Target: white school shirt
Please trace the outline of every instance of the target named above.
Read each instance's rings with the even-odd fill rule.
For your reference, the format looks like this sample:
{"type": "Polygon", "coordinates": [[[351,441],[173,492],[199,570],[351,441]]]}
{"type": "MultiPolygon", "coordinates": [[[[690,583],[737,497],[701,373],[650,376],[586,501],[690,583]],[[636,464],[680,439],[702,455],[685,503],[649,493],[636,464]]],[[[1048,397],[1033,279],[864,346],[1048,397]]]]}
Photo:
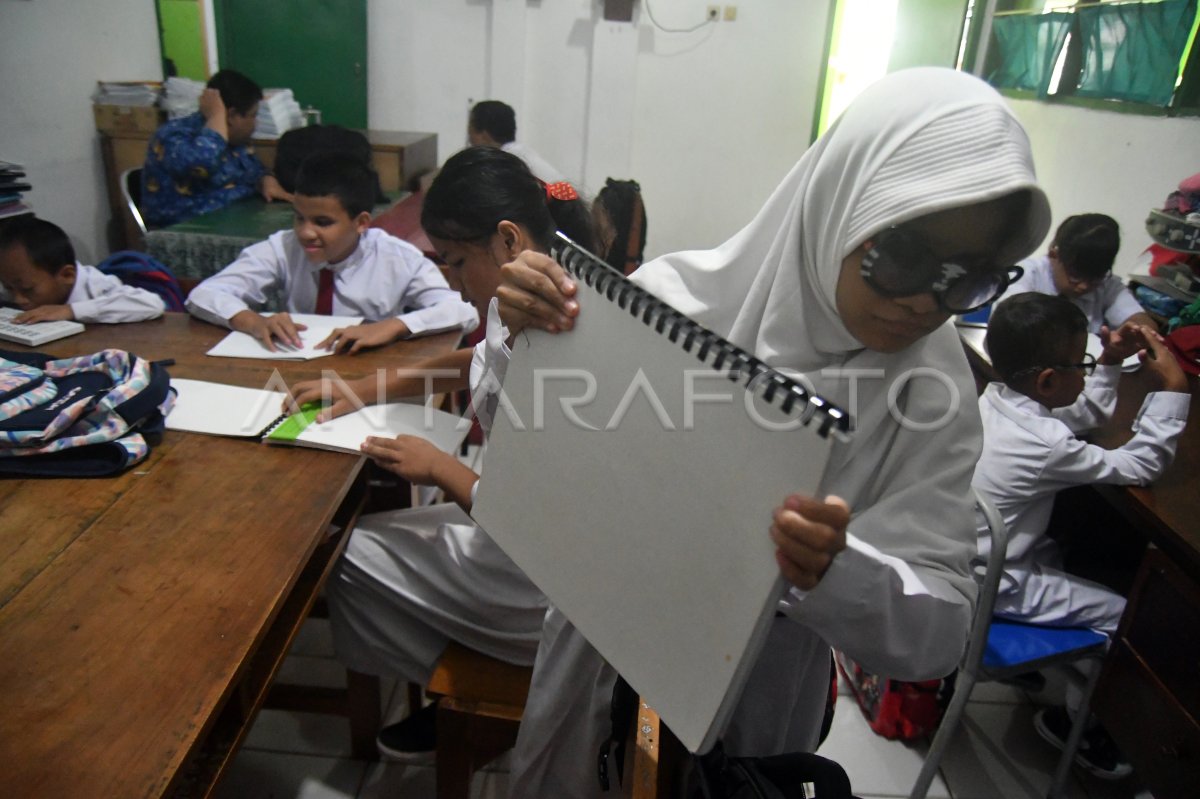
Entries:
{"type": "MultiPolygon", "coordinates": [[[[1112,329],[1116,328],[1132,315],[1145,311],[1117,276],[1109,272],[1098,287],[1081,296],[1069,296],[1070,301],[1081,309],[1087,317],[1089,333],[1098,334],[1102,325],[1107,325],[1112,329]]],[[[1052,269],[1048,255],[1032,256],[1018,263],[1024,270],[1022,277],[1008,288],[997,303],[1013,295],[1026,292],[1036,292],[1051,295],[1059,293],[1054,283],[1052,269]]]]}
{"type": "MultiPolygon", "coordinates": [[[[1005,571],[1020,582],[1020,575],[1028,573],[1034,564],[1054,565],[1058,558],[1057,545],[1045,535],[1057,491],[1082,484],[1146,484],[1158,478],[1173,460],[1177,439],[1187,420],[1191,396],[1187,393],[1158,391],[1147,395],[1133,425],[1135,436],[1120,448],[1108,450],[1076,438],[1077,434],[1104,424],[1115,408],[1120,365],[1102,366],[1086,382],[1084,391],[1074,405],[1053,411],[1001,383],[991,383],[978,401],[984,428],[984,448],[973,478],[973,486],[992,500],[1010,530],[1005,571]]],[[[978,529],[981,556],[990,551],[990,537],[984,527],[978,529]]]]}
{"type": "MultiPolygon", "coordinates": [[[[117,277],[105,274],[93,266],[76,264],[76,280],[67,300],[77,321],[87,323],[122,323],[143,321],[160,317],[166,308],[162,298],[150,291],[125,284],[117,277]]],[[[11,295],[0,285],[0,302],[11,302],[11,295]]]]}
{"type": "Polygon", "coordinates": [[[406,324],[413,336],[430,334],[460,327],[467,333],[478,325],[478,315],[459,293],[449,287],[438,268],[413,245],[374,227],[363,234],[354,252],[338,264],[310,262],[293,230],[280,231],[242,251],[237,260],[196,287],[187,298],[187,311],[209,322],[228,327],[230,319],[240,311],[261,309],[276,292],[284,298],[288,313],[315,313],[320,269],[330,268],[335,274],[332,314],[339,316],[361,316],[370,322],[395,317],[406,324]]]}
{"type": "Polygon", "coordinates": [[[535,177],[547,184],[567,181],[566,177],[558,170],[528,146],[515,141],[503,144],[500,149],[518,157],[525,162],[535,177]]]}

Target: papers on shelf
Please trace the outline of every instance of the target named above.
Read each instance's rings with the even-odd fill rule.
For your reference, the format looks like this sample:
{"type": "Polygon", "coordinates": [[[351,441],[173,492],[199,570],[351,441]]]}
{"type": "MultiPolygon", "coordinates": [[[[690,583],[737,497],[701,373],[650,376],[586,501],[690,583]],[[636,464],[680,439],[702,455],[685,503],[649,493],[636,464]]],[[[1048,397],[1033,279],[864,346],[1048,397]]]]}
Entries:
{"type": "Polygon", "coordinates": [[[303,127],[305,123],[304,114],[291,89],[267,89],[264,93],[264,99],[259,103],[254,138],[277,138],[286,131],[295,128],[303,127]]]}

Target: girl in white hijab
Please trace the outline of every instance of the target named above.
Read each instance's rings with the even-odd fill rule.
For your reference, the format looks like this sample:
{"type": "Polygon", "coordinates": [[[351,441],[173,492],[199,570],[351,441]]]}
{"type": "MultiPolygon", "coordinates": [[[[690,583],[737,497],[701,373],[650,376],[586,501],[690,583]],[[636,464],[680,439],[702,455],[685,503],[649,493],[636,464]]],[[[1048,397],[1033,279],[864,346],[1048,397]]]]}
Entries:
{"type": "MultiPolygon", "coordinates": [[[[678,253],[650,261],[633,275],[636,283],[774,367],[804,372],[821,394],[850,409],[856,425],[851,442],[836,444],[817,498],[793,495],[746,524],[770,528],[781,570],[792,585],[722,741],[730,755],[762,755],[815,749],[828,687],[830,646],[842,650],[870,671],[908,680],[937,678],[954,670],[966,640],[976,590],[967,565],[976,547],[969,484],[981,444],[974,384],[949,316],[993,299],[1018,274],[1009,267],[1039,246],[1049,227],[1049,205],[1035,180],[1028,138],[999,95],[980,80],[948,69],[922,68],[891,74],[864,92],[830,131],[807,151],[753,221],[716,250],[678,253]]],[[[609,705],[615,673],[553,607],[547,615],[511,773],[512,797],[602,796],[596,774],[596,755],[609,730],[609,705]]],[[[499,307],[512,332],[529,324],[552,331],[569,329],[579,309],[570,278],[548,257],[525,254],[505,267],[499,307]]]]}

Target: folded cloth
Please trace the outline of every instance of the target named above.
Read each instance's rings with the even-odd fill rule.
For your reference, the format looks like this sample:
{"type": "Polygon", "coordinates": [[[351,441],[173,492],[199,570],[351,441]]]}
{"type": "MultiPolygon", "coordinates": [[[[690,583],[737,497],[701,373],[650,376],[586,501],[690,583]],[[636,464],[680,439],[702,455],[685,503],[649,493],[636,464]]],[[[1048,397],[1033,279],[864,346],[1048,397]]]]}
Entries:
{"type": "Polygon", "coordinates": [[[1165,339],[1166,344],[1186,372],[1193,375],[1200,375],[1200,325],[1192,325],[1179,328],[1167,335],[1165,339]]]}

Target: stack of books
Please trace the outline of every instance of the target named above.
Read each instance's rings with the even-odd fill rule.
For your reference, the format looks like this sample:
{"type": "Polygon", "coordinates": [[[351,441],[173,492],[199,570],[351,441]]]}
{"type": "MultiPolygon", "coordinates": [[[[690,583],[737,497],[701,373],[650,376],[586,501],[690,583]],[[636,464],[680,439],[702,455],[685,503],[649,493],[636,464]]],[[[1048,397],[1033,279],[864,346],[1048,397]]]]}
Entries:
{"type": "Polygon", "coordinates": [[[305,115],[290,89],[266,89],[264,99],[259,103],[254,137],[262,139],[275,139],[288,130],[305,126],[305,115]]]}
{"type": "Polygon", "coordinates": [[[31,190],[31,186],[25,179],[24,167],[18,164],[0,160],[0,219],[21,215],[32,212],[30,208],[23,200],[23,193],[31,190]]]}
{"type": "Polygon", "coordinates": [[[161,105],[171,119],[187,116],[198,111],[199,107],[199,99],[205,88],[205,83],[187,78],[173,77],[168,77],[164,83],[164,90],[161,105]]]}
{"type": "Polygon", "coordinates": [[[159,91],[158,84],[150,82],[121,82],[99,81],[96,90],[92,96],[93,103],[99,105],[109,105],[131,107],[152,107],[157,104],[159,97],[159,91]]]}

